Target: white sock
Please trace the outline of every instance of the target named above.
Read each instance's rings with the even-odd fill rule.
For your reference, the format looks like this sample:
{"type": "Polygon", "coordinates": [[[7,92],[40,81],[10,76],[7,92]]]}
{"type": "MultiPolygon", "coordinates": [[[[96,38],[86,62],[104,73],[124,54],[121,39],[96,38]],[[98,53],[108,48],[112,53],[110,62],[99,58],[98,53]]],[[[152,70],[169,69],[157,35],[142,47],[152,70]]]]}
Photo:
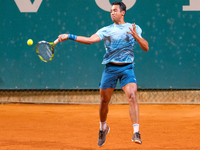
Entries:
{"type": "Polygon", "coordinates": [[[107,127],[106,122],[107,121],[103,122],[100,122],[100,130],[102,131],[106,130],[107,127]]]}
{"type": "Polygon", "coordinates": [[[133,124],[133,127],[134,133],[139,132],[139,124],[133,124]]]}

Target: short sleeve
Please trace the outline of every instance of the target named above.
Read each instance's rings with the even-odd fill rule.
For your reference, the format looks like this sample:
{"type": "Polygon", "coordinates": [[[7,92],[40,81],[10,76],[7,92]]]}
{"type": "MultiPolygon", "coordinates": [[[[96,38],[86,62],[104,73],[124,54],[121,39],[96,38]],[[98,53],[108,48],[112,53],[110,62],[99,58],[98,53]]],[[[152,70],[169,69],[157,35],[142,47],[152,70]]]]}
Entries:
{"type": "Polygon", "coordinates": [[[136,30],[139,37],[142,38],[142,34],[141,36],[142,32],[142,30],[137,24],[136,26],[136,30]]]}
{"type": "Polygon", "coordinates": [[[100,29],[95,33],[99,36],[99,37],[102,41],[103,40],[106,32],[106,28],[105,27],[100,29]]]}

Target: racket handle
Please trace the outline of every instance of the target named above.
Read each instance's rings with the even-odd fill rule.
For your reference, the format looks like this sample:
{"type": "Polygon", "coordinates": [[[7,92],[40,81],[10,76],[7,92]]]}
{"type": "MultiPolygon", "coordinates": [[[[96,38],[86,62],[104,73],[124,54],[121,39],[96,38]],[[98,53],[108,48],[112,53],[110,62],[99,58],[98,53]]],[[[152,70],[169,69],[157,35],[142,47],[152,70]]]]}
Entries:
{"type": "Polygon", "coordinates": [[[54,42],[55,46],[58,42],[59,43],[58,37],[54,42]]]}

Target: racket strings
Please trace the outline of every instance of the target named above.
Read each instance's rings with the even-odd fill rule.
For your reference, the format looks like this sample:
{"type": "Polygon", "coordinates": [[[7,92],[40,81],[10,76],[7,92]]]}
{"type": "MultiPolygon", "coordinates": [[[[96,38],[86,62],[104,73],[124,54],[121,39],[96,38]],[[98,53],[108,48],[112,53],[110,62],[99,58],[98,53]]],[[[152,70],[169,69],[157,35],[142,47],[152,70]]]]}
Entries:
{"type": "Polygon", "coordinates": [[[51,45],[50,45],[47,43],[40,43],[38,46],[37,51],[38,49],[38,54],[41,58],[42,57],[43,60],[45,61],[49,61],[52,57],[52,51],[51,47],[52,49],[51,45]]]}

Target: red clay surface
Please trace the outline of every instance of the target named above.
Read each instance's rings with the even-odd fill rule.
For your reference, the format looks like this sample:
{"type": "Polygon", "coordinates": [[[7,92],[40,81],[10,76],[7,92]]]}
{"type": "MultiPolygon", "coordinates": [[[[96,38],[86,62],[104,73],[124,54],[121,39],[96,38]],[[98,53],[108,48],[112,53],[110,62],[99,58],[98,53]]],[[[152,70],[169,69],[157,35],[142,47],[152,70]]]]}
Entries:
{"type": "Polygon", "coordinates": [[[101,150],[165,150],[188,150],[186,149],[195,150],[200,149],[200,105],[139,105],[140,111],[140,130],[143,143],[141,145],[131,142],[132,134],[133,130],[128,111],[128,105],[110,105],[110,108],[107,122],[111,129],[104,146],[99,148],[97,142],[99,126],[98,105],[48,105],[26,104],[2,104],[0,107],[0,150],[101,150]]]}

